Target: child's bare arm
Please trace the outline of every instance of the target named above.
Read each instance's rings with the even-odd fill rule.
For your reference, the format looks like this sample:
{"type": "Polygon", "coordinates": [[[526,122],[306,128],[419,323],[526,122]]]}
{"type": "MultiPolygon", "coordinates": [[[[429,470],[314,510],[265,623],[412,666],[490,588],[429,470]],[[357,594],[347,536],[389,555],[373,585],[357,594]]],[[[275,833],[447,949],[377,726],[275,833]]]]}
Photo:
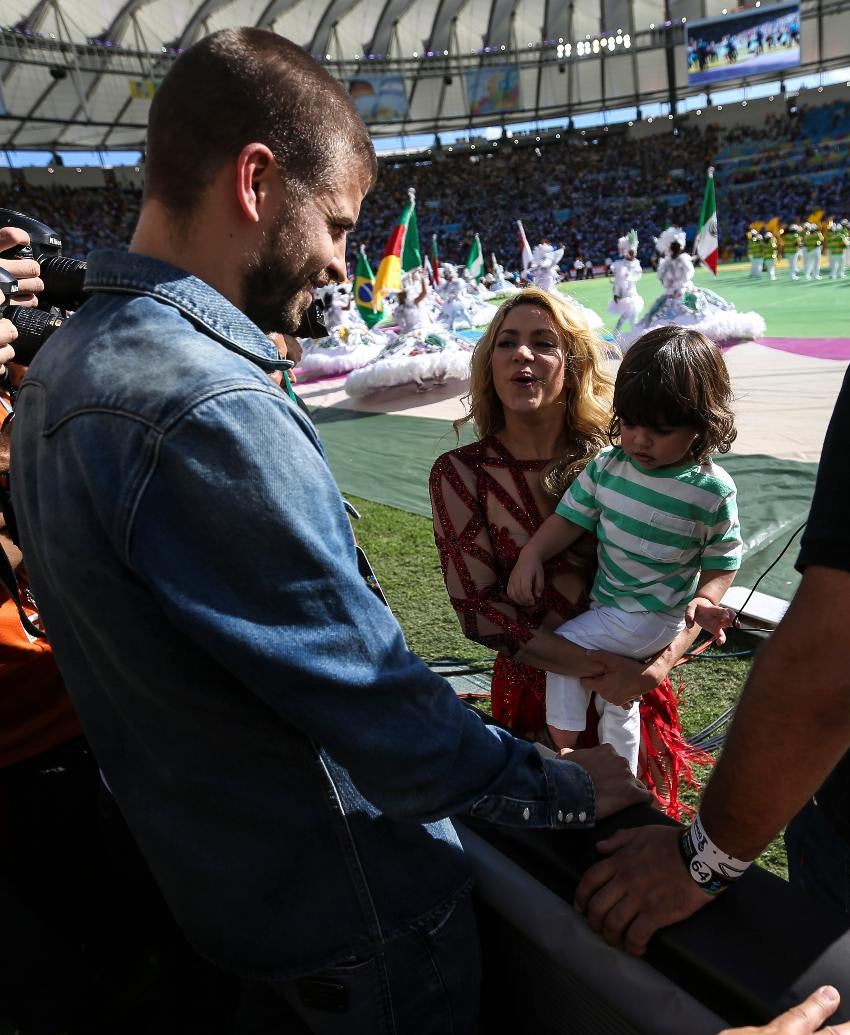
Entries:
{"type": "Polygon", "coordinates": [[[697,593],[687,605],[685,615],[686,628],[692,628],[695,623],[714,636],[718,644],[722,645],[725,641],[724,629],[734,626],[735,616],[733,609],[720,606],[720,601],[734,581],[736,571],[723,571],[705,570],[701,572],[697,593]]]}
{"type": "Polygon", "coordinates": [[[507,590],[509,598],[515,603],[524,606],[532,606],[543,591],[543,564],[556,555],[566,549],[580,537],[584,530],[556,513],[547,518],[522,550],[509,579],[507,590]]]}

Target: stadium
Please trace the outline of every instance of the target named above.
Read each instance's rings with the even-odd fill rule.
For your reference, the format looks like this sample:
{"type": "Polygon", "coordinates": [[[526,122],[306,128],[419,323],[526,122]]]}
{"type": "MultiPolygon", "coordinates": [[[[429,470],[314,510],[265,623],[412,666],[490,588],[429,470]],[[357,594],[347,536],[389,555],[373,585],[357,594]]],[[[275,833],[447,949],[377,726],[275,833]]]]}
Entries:
{"type": "MultiPolygon", "coordinates": [[[[0,224],[30,233],[35,259],[72,257],[74,291],[61,295],[58,273],[43,273],[45,293],[20,309],[8,284],[2,322],[15,324],[19,357],[34,357],[57,329],[72,335],[89,253],[128,248],[143,206],[150,108],[179,58],[212,33],[242,25],[267,30],[300,46],[335,80],[365,124],[377,157],[377,174],[344,245],[345,284],[314,283],[317,325],[302,324],[266,368],[309,416],[328,467],[351,509],[361,572],[398,621],[407,644],[467,707],[523,735],[495,700],[503,647],[505,585],[472,604],[475,563],[497,568],[510,535],[510,566],[533,527],[510,531],[523,491],[511,503],[503,476],[445,474],[445,457],[485,441],[474,405],[476,349],[519,289],[547,290],[579,315],[612,382],[640,335],[655,327],[689,326],[718,344],[731,386],[736,438],[720,461],[737,488],[741,568],[722,601],[737,619],[723,646],[703,637],[670,668],[671,730],[683,736],[682,753],[653,738],[667,720],[644,711],[640,775],[672,822],[689,822],[722,749],[755,656],[765,649],[804,579],[795,566],[816,486],[824,443],[850,358],[850,1],[785,0],[724,7],[725,0],[326,0],[38,0],[31,6],[0,0],[0,224]],[[485,482],[511,515],[503,526],[468,503],[485,482]],[[446,515],[494,542],[476,540],[463,569],[446,515]]],[[[455,824],[476,881],[475,906],[483,950],[480,1032],[710,1032],[766,1023],[825,984],[845,996],[832,1020],[850,1020],[850,938],[846,914],[801,890],[781,835],[772,838],[741,886],[699,916],[659,932],[642,960],[605,945],[570,904],[583,874],[599,858],[592,835],[494,824],[466,814],[455,824]]],[[[228,967],[178,929],[114,803],[108,766],[95,761],[68,706],[69,744],[86,755],[81,771],[62,738],[39,740],[39,720],[0,707],[0,829],[20,850],[0,872],[0,906],[11,918],[0,983],[0,1034],[325,1031],[311,1011],[335,1013],[336,986],[320,989],[289,1027],[263,1026],[267,1001],[247,1007],[228,967]],[[74,789],[43,792],[39,780],[54,770],[73,773],[74,789]]],[[[1,572],[7,616],[24,654],[36,643],[23,618],[39,619],[24,576],[1,572]]],[[[24,687],[33,658],[8,648],[9,698],[24,687]]],[[[9,455],[0,431],[0,492],[9,529],[9,455]]],[[[641,826],[660,814],[641,804],[624,813],[626,826],[641,826]]],[[[4,409],[14,415],[23,366],[4,391],[4,409]]],[[[232,471],[221,473],[220,492],[239,495],[232,471]]],[[[336,97],[318,119],[334,133],[336,97]]],[[[191,186],[195,171],[189,162],[176,173],[191,186]]],[[[597,828],[610,835],[619,823],[609,816],[597,828]]],[[[91,562],[92,588],[105,571],[91,562]]],[[[27,254],[10,247],[0,262],[27,254]]]]}

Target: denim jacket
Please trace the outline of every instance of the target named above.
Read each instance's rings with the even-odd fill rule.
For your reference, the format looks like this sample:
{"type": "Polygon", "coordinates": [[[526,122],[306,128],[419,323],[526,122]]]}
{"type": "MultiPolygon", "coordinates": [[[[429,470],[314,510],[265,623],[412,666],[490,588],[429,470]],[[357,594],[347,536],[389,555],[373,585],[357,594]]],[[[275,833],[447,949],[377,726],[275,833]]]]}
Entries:
{"type": "Polygon", "coordinates": [[[263,371],[278,355],[258,328],[208,284],[168,264],[134,254],[101,250],[90,256],[87,286],[93,297],[40,349],[21,391],[15,427],[13,493],[32,585],[62,672],[109,785],[181,927],[201,952],[226,969],[255,978],[280,979],[307,973],[374,948],[460,894],[469,881],[461,849],[448,816],[468,812],[500,824],[578,829],[595,823],[594,790],[586,771],[572,763],[542,759],[532,746],[484,723],[457,700],[449,685],[408,650],[399,625],[358,574],[352,530],[314,426],[263,371]]]}

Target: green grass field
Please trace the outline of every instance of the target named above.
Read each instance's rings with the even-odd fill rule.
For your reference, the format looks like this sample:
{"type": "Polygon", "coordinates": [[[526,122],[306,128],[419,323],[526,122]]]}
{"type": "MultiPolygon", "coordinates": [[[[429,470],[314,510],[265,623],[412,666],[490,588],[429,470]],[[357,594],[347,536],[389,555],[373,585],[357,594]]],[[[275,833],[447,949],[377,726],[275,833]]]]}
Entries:
{"type": "MultiPolygon", "coordinates": [[[[430,519],[358,498],[350,497],[362,516],[355,528],[357,538],[369,557],[390,604],[404,631],[409,646],[427,661],[449,658],[472,662],[490,659],[493,652],[464,638],[445,592],[430,519]]],[[[697,660],[674,670],[674,685],[681,684],[681,718],[686,734],[694,735],[736,701],[746,679],[751,662],[748,658],[711,661],[697,660]]],[[[778,839],[765,852],[760,861],[771,872],[786,877],[785,852],[778,839]]],[[[723,652],[735,652],[758,644],[753,637],[737,634],[731,637],[723,652]]]]}

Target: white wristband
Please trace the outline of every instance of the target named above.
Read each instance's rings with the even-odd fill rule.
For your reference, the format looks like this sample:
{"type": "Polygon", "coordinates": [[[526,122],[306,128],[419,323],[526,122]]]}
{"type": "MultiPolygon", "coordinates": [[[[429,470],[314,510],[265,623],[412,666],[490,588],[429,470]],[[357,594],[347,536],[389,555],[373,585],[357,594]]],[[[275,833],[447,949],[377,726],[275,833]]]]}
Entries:
{"type": "Polygon", "coordinates": [[[712,842],[705,831],[701,818],[697,814],[691,826],[683,833],[680,844],[683,857],[691,877],[703,890],[710,894],[717,894],[739,879],[752,864],[729,855],[712,842]]]}

